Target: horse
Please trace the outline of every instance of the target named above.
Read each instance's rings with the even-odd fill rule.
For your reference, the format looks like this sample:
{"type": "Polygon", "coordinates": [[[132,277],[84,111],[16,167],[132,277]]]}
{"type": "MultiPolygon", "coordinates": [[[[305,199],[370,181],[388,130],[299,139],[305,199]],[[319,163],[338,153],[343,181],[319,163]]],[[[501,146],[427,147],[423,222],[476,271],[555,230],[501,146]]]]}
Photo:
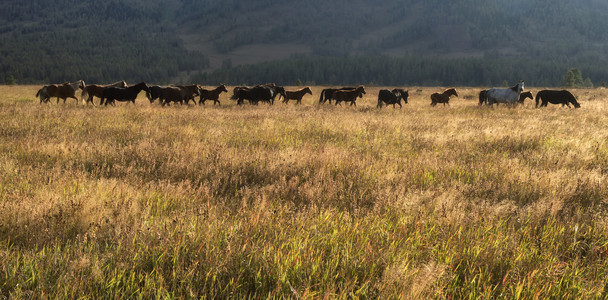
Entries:
{"type": "Polygon", "coordinates": [[[51,97],[57,97],[57,103],[59,103],[59,99],[62,98],[65,105],[67,98],[72,98],[76,100],[77,104],[79,100],[75,95],[76,90],[86,88],[86,83],[82,80],[80,80],[72,83],[68,82],[59,85],[53,84],[45,86],[38,91],[36,95],[38,97],[40,97],[40,103],[45,102],[49,102],[51,97]]]}
{"type": "MultiPolygon", "coordinates": [[[[532,93],[528,91],[526,92],[522,92],[520,95],[518,100],[517,101],[518,104],[524,105],[524,103],[525,99],[529,98],[530,99],[534,99],[532,93]]],[[[487,104],[488,100],[487,99],[487,95],[486,95],[488,90],[481,90],[479,94],[479,105],[486,104],[487,104]]],[[[499,104],[497,103],[496,103],[497,105],[499,104]]]]}
{"type": "MultiPolygon", "coordinates": [[[[46,85],[48,86],[44,86],[38,90],[35,96],[40,98],[40,104],[44,103],[48,103],[50,101],[50,97],[48,91],[49,87],[53,86],[51,85],[46,85]]],[[[56,86],[55,87],[56,89],[56,86]]]]}
{"type": "Polygon", "coordinates": [[[199,105],[204,105],[206,100],[213,100],[215,106],[216,102],[219,106],[220,105],[219,96],[222,92],[228,92],[225,85],[221,83],[221,85],[212,90],[209,90],[201,88],[199,90],[199,94],[200,96],[199,101],[199,105]]]}
{"type": "Polygon", "coordinates": [[[158,91],[159,95],[158,96],[160,102],[163,107],[171,102],[177,102],[182,103],[184,99],[184,92],[182,88],[176,87],[170,86],[172,87],[168,87],[160,88],[158,91]]]}
{"type": "Polygon", "coordinates": [[[575,108],[580,108],[580,104],[579,104],[574,96],[569,91],[565,90],[542,90],[537,93],[535,101],[536,103],[536,107],[539,107],[539,104],[539,100],[543,101],[540,105],[542,107],[546,107],[548,103],[557,104],[562,104],[562,108],[564,105],[570,107],[569,103],[573,104],[575,108]]]}
{"type": "Polygon", "coordinates": [[[323,89],[320,94],[319,103],[320,104],[324,104],[327,100],[331,105],[331,102],[334,92],[341,90],[346,91],[350,90],[354,90],[357,88],[353,87],[344,87],[339,89],[333,88],[323,89]]]}
{"type": "Polygon", "coordinates": [[[387,106],[392,104],[395,109],[395,104],[399,104],[401,109],[402,107],[401,102],[402,98],[407,105],[409,92],[402,89],[394,89],[390,91],[386,89],[379,90],[377,108],[381,108],[384,102],[387,106]]]}
{"type": "Polygon", "coordinates": [[[283,97],[283,103],[287,104],[289,100],[296,100],[296,104],[301,104],[302,99],[305,94],[309,94],[312,95],[312,92],[309,86],[295,91],[285,91],[283,97]]]}
{"type": "Polygon", "coordinates": [[[161,90],[165,88],[157,85],[153,86],[150,86],[148,90],[146,92],[146,96],[149,100],[151,104],[157,99],[161,98],[160,97],[161,90]]]}
{"type": "Polygon", "coordinates": [[[492,106],[495,103],[507,103],[514,106],[519,99],[520,95],[524,88],[524,80],[520,80],[515,86],[505,89],[492,88],[486,92],[487,102],[488,100],[488,105],[492,106]]]}
{"type": "Polygon", "coordinates": [[[334,92],[332,97],[335,101],[335,105],[337,105],[341,103],[342,102],[351,102],[351,107],[352,105],[356,106],[356,99],[358,98],[362,98],[364,93],[365,95],[366,93],[364,87],[365,86],[360,86],[353,90],[339,90],[334,92]]]}
{"type": "Polygon", "coordinates": [[[93,99],[95,96],[99,98],[101,98],[104,90],[108,87],[118,87],[125,88],[129,85],[124,81],[120,81],[107,85],[91,84],[86,86],[83,90],[81,94],[81,99],[85,100],[84,99],[85,95],[89,94],[88,95],[88,98],[85,103],[86,104],[90,103],[94,104],[93,99]]]}
{"type": "Polygon", "coordinates": [[[431,100],[431,106],[436,106],[437,103],[444,103],[444,107],[447,103],[449,105],[450,96],[454,96],[458,97],[458,95],[455,89],[451,88],[444,91],[444,92],[440,94],[438,93],[434,93],[430,96],[431,100]]]}
{"type": "Polygon", "coordinates": [[[187,105],[191,99],[196,105],[195,97],[200,95],[199,93],[200,85],[195,84],[197,85],[185,85],[175,86],[182,90],[183,100],[185,103],[187,105]]]}
{"type": "Polygon", "coordinates": [[[243,104],[244,100],[248,100],[250,104],[257,105],[259,101],[265,101],[272,105],[272,99],[273,95],[275,96],[273,89],[267,86],[256,86],[251,88],[245,87],[238,87],[234,89],[234,93],[231,99],[237,99],[237,105],[243,104]]]}
{"type": "Polygon", "coordinates": [[[144,82],[141,82],[137,84],[126,88],[112,87],[105,88],[102,94],[100,105],[103,104],[107,106],[109,104],[115,105],[115,101],[122,101],[126,102],[129,101],[134,104],[136,99],[138,95],[142,90],[149,91],[148,85],[144,82]]]}
{"type": "Polygon", "coordinates": [[[276,98],[277,95],[281,95],[284,97],[285,92],[284,88],[276,85],[277,84],[271,83],[265,83],[267,84],[263,84],[256,86],[259,87],[266,87],[270,89],[272,94],[269,104],[273,105],[276,98]]]}
{"type": "Polygon", "coordinates": [[[530,100],[534,99],[532,93],[529,91],[525,92],[523,92],[521,93],[519,98],[517,102],[518,102],[518,104],[524,105],[524,103],[525,99],[529,98],[530,100]]]}

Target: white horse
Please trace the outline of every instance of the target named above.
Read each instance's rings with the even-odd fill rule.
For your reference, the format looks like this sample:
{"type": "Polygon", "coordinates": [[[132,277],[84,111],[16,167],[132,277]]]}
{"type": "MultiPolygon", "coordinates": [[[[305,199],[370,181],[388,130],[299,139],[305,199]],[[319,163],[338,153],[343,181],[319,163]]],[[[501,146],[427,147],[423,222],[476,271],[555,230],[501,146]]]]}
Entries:
{"type": "Polygon", "coordinates": [[[511,105],[515,105],[519,99],[520,95],[524,88],[524,82],[522,79],[519,83],[512,87],[505,89],[492,88],[486,92],[487,102],[491,106],[495,103],[506,103],[511,105]]]}

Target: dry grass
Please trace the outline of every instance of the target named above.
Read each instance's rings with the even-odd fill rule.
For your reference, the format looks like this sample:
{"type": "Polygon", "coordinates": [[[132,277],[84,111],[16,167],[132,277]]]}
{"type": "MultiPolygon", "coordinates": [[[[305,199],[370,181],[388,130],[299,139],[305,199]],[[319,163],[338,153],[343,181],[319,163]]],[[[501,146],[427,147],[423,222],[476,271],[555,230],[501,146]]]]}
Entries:
{"type": "Polygon", "coordinates": [[[402,109],[375,109],[377,88],[370,88],[357,107],[316,106],[320,86],[300,106],[286,105],[237,107],[224,97],[222,107],[161,107],[140,99],[135,106],[97,107],[68,104],[39,105],[34,96],[37,86],[0,86],[0,296],[19,297],[149,298],[154,297],[277,297],[310,298],[326,297],[405,298],[607,298],[608,242],[607,214],[608,130],[606,90],[575,90],[583,108],[577,110],[554,107],[535,109],[530,101],[524,108],[478,108],[475,89],[460,88],[450,107],[430,107],[429,94],[444,88],[410,88],[410,103],[402,109]]]}

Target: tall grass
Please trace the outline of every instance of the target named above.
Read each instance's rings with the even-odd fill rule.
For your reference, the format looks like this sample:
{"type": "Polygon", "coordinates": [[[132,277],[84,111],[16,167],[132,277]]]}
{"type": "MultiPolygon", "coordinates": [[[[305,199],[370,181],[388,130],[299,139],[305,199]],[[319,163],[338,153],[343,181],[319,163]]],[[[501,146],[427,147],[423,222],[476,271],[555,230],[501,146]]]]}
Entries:
{"type": "Polygon", "coordinates": [[[402,109],[374,109],[377,88],[370,88],[357,107],[317,106],[311,97],[301,106],[286,105],[238,107],[225,98],[221,107],[160,107],[140,98],[135,106],[97,107],[68,104],[39,105],[34,98],[36,86],[0,87],[0,104],[0,295],[9,297],[158,298],[287,297],[291,298],[346,297],[381,298],[608,298],[608,238],[607,223],[608,122],[604,90],[574,90],[583,107],[577,110],[554,107],[533,110],[531,101],[523,108],[478,108],[474,89],[462,88],[450,106],[430,108],[428,94],[442,88],[410,89],[410,103],[402,109]]]}

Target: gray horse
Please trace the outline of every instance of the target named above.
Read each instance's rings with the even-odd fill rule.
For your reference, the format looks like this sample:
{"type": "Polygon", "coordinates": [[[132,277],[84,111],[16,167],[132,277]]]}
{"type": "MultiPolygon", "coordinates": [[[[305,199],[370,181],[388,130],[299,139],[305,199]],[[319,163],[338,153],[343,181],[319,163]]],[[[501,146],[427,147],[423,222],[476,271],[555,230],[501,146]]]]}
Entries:
{"type": "Polygon", "coordinates": [[[520,95],[524,88],[524,82],[522,79],[519,83],[512,87],[505,89],[492,88],[486,92],[487,101],[489,105],[493,105],[495,103],[504,103],[514,106],[520,98],[520,95]]]}

